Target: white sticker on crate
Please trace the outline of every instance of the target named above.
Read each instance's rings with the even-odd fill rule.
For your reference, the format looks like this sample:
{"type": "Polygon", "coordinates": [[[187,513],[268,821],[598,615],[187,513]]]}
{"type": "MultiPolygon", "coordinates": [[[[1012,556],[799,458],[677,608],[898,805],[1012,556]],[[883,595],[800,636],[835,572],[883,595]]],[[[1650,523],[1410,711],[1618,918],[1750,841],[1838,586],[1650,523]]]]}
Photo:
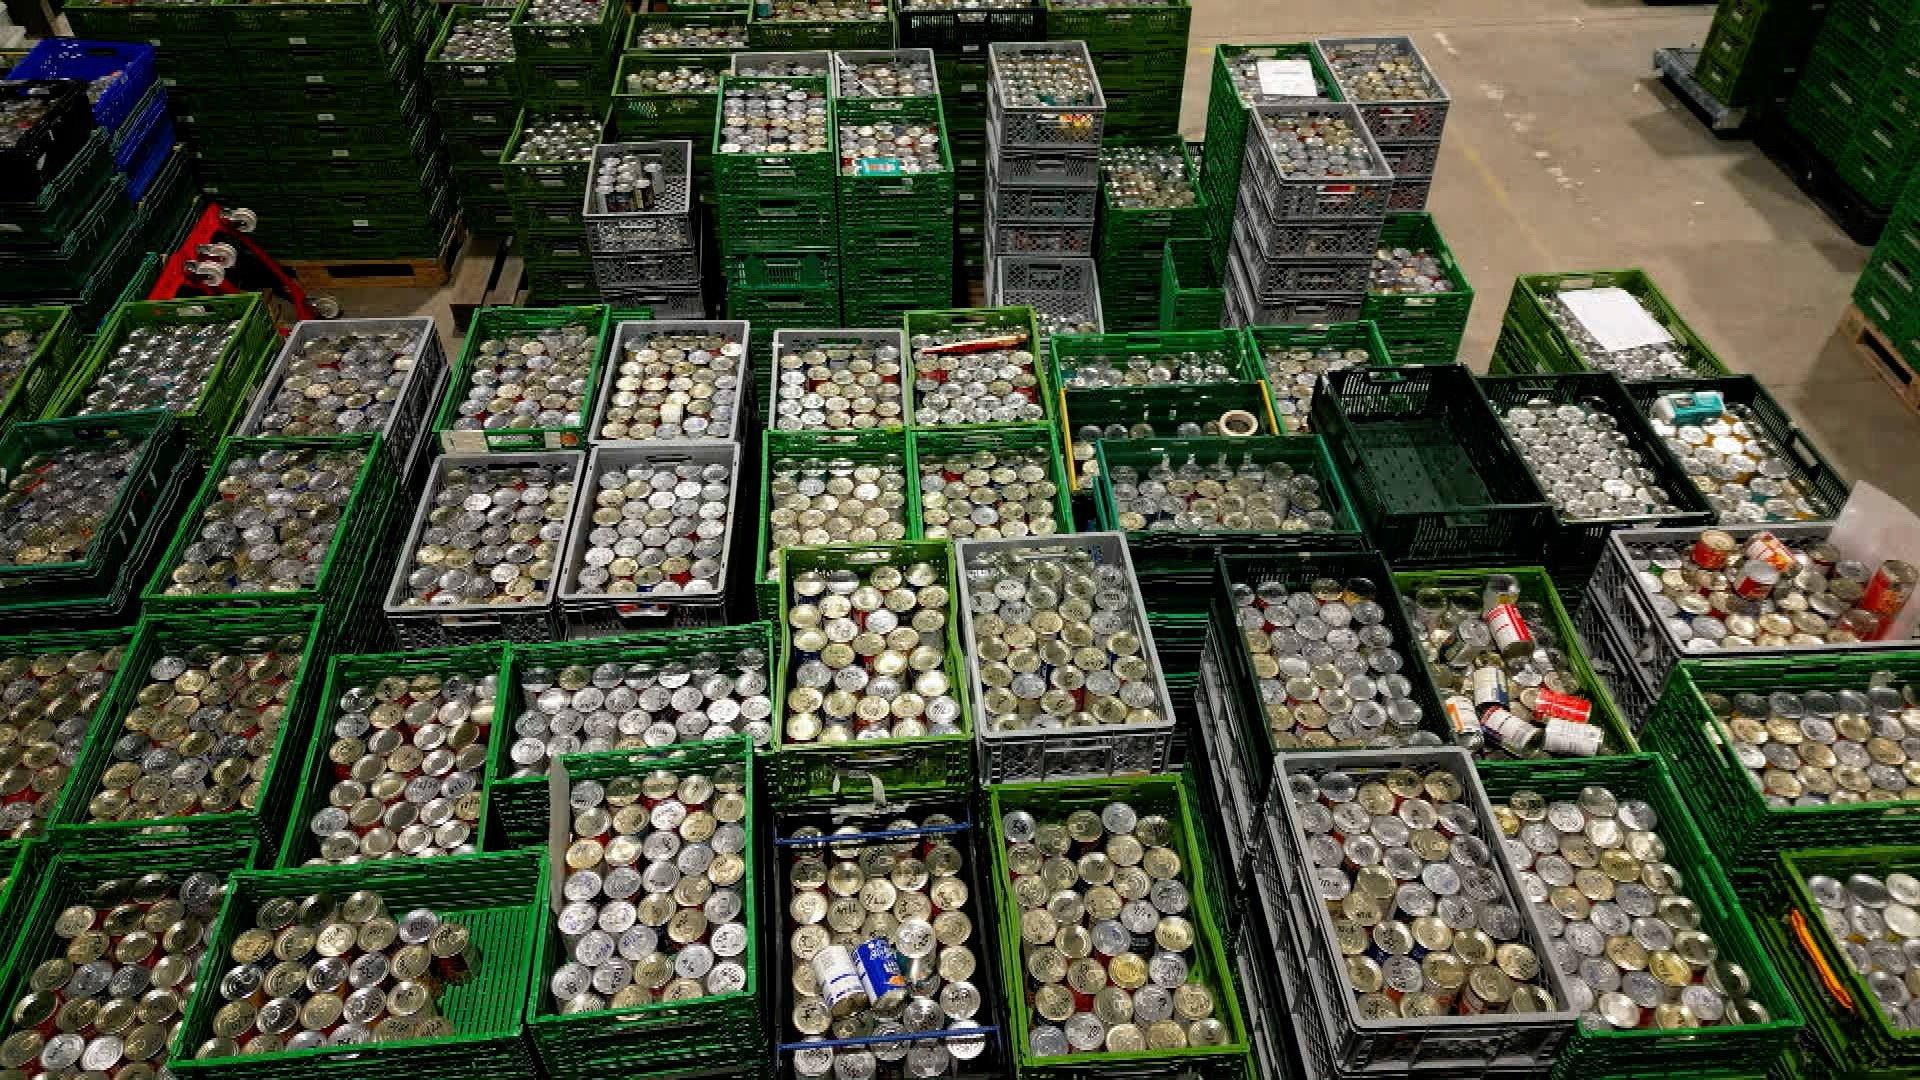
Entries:
{"type": "Polygon", "coordinates": [[[1616,287],[1563,291],[1560,299],[1606,352],[1612,352],[1672,342],[1672,336],[1631,293],[1616,287]]]}
{"type": "Polygon", "coordinates": [[[1263,94],[1275,96],[1314,98],[1320,93],[1315,82],[1310,60],[1301,59],[1286,59],[1260,60],[1256,62],[1257,77],[1263,94]]]}

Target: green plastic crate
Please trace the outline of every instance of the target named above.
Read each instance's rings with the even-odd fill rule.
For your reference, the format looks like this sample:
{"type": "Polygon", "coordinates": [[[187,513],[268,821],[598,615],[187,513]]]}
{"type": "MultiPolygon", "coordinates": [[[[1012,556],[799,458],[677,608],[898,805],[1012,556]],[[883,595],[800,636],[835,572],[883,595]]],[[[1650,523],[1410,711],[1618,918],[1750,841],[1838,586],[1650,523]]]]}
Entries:
{"type": "Polygon", "coordinates": [[[224,441],[209,467],[203,485],[189,505],[159,567],[142,594],[142,606],[152,611],[209,613],[214,610],[260,610],[318,603],[346,604],[364,587],[378,588],[367,579],[369,564],[382,558],[378,540],[394,510],[397,477],[385,466],[384,437],[376,433],[339,437],[234,437],[224,441]],[[174,569],[185,561],[185,549],[199,540],[203,510],[225,500],[220,488],[232,460],[276,449],[342,450],[358,448],[364,457],[313,584],[292,590],[195,594],[171,593],[174,569]]]}
{"type": "MultiPolygon", "coordinates": [[[[1516,325],[1527,335],[1522,344],[1532,347],[1538,370],[1569,372],[1595,370],[1582,361],[1567,337],[1551,322],[1540,298],[1552,292],[1615,287],[1634,295],[1672,335],[1676,346],[1685,353],[1687,365],[1701,375],[1718,376],[1730,373],[1725,364],[1688,326],[1645,272],[1637,269],[1521,275],[1516,279],[1505,316],[1507,323],[1516,325]]],[[[1502,338],[1507,336],[1507,326],[1503,326],[1502,338]]]]}
{"type": "MultiPolygon", "coordinates": [[[[535,956],[534,977],[526,981],[523,1003],[526,1029],[546,1075],[557,1080],[590,1080],[617,1075],[657,1077],[695,1075],[717,1061],[730,1062],[730,1075],[758,1075],[761,1070],[751,1063],[767,1054],[771,1025],[761,1003],[766,976],[759,875],[755,863],[762,848],[751,799],[742,824],[748,834],[747,867],[741,883],[748,946],[740,961],[747,971],[747,985],[739,992],[560,1016],[553,1008],[549,979],[568,951],[547,904],[540,904],[540,926],[530,931],[535,956]]],[[[557,800],[574,779],[604,781],[617,777],[642,776],[659,769],[713,772],[722,768],[738,768],[750,795],[755,789],[756,758],[744,736],[708,742],[635,750],[562,756],[553,785],[557,800]]],[[[562,904],[556,890],[552,907],[562,904]]]]}
{"type": "Polygon", "coordinates": [[[1230,237],[1231,218],[1239,187],[1251,107],[1255,105],[1296,103],[1306,99],[1259,94],[1250,97],[1241,95],[1229,73],[1231,60],[1251,54],[1258,60],[1305,60],[1309,65],[1321,100],[1338,102],[1342,99],[1334,79],[1311,42],[1275,44],[1222,44],[1213,49],[1201,177],[1207,197],[1216,214],[1226,214],[1228,228],[1213,231],[1216,265],[1222,265],[1230,237]]]}
{"type": "Polygon", "coordinates": [[[1203,1076],[1211,1080],[1244,1080],[1253,1076],[1241,1006],[1226,959],[1224,931],[1216,923],[1205,849],[1187,783],[1175,775],[1124,779],[1059,780],[987,787],[988,843],[992,856],[992,886],[1001,917],[996,920],[1004,994],[1009,1006],[1015,1072],[1019,1077],[1067,1080],[1106,1076],[1203,1076]],[[1024,810],[1043,820],[1063,820],[1068,813],[1085,808],[1096,813],[1113,801],[1125,801],[1141,814],[1163,814],[1173,826],[1171,845],[1180,858],[1182,875],[1194,900],[1190,917],[1196,931],[1189,978],[1206,984],[1214,993],[1215,1013],[1228,1031],[1228,1042],[1218,1046],[1125,1052],[1086,1053],[1039,1059],[1032,1054],[1020,920],[1010,914],[1021,910],[1013,895],[1004,824],[1007,814],[1024,810]]]}
{"type": "Polygon", "coordinates": [[[1293,326],[1275,325],[1246,327],[1241,331],[1246,337],[1249,356],[1257,371],[1268,406],[1272,411],[1276,430],[1291,434],[1311,432],[1310,417],[1296,413],[1283,413],[1281,403],[1271,388],[1271,375],[1266,366],[1265,351],[1270,348],[1315,350],[1329,348],[1344,350],[1363,349],[1368,353],[1370,367],[1389,368],[1398,363],[1381,337],[1377,325],[1365,320],[1356,322],[1293,326]]]}
{"type": "MultiPolygon", "coordinates": [[[[1046,3],[1044,8],[1045,40],[1085,40],[1091,52],[1150,54],[1176,49],[1181,55],[1183,67],[1193,8],[1184,0],[1174,0],[1166,3],[1115,4],[1110,6],[1089,6],[1046,3]]],[[[1103,68],[1100,73],[1103,84],[1110,78],[1103,68]]]]}
{"type": "Polygon", "coordinates": [[[959,638],[956,602],[958,578],[950,543],[920,540],[885,544],[852,544],[833,547],[790,547],[781,552],[781,580],[789,584],[796,573],[932,562],[949,590],[943,638],[945,653],[942,667],[960,711],[955,734],[861,740],[857,743],[787,743],[786,738],[786,698],[792,658],[791,589],[781,588],[779,670],[775,678],[775,744],[768,758],[769,788],[776,809],[791,809],[833,798],[850,786],[863,791],[869,781],[902,795],[969,790],[975,782],[972,713],[967,694],[966,655],[959,638]]]}
{"type": "MultiPolygon", "coordinates": [[[[918,471],[927,470],[933,462],[951,460],[957,456],[985,452],[999,453],[1036,452],[1046,456],[1048,478],[1056,487],[1053,518],[1056,534],[1075,532],[1071,508],[1069,483],[1056,430],[1050,426],[1032,425],[1025,427],[1010,426],[954,430],[939,428],[913,429],[909,436],[909,459],[918,471]]],[[[916,504],[910,516],[924,536],[926,507],[916,504]]],[[[909,486],[909,497],[917,504],[921,498],[920,477],[916,476],[914,483],[909,486]]]]}
{"type": "Polygon", "coordinates": [[[1210,239],[1170,239],[1163,244],[1159,329],[1166,331],[1205,330],[1221,327],[1224,318],[1225,288],[1221,277],[1212,264],[1210,239]]]}
{"type": "MultiPolygon", "coordinates": [[[[830,199],[835,188],[838,155],[833,113],[829,108],[825,151],[814,152],[746,154],[722,152],[722,133],[718,114],[710,142],[716,189],[723,196],[798,197],[808,199],[830,199]]],[[[721,79],[720,96],[723,102],[728,87],[737,84],[752,86],[786,86],[793,90],[816,90],[824,102],[829,96],[828,79],[821,77],[764,78],[728,75],[721,79]]]]}
{"type": "Polygon", "coordinates": [[[279,848],[276,866],[281,869],[298,867],[319,856],[318,838],[308,826],[314,814],[326,804],[336,777],[328,753],[335,737],[333,723],[341,711],[339,704],[348,687],[372,684],[389,677],[462,675],[477,679],[494,676],[498,679],[493,715],[488,732],[488,767],[482,771],[478,791],[480,810],[471,842],[477,852],[498,846],[488,832],[488,806],[492,764],[505,758],[504,748],[512,738],[499,697],[507,692],[504,646],[488,644],[445,649],[377,654],[335,655],[330,661],[301,771],[292,781],[299,785],[279,848]]]}
{"type": "Polygon", "coordinates": [[[103,263],[114,239],[129,229],[135,209],[127,199],[125,179],[115,174],[98,189],[76,223],[58,235],[57,245],[39,248],[0,248],[0,293],[33,299],[78,291],[103,263]]]}
{"type": "Polygon", "coordinates": [[[520,685],[523,672],[534,667],[554,669],[571,665],[594,666],[608,662],[661,664],[684,660],[703,652],[731,652],[748,648],[760,648],[768,653],[768,682],[775,680],[776,635],[770,623],[754,622],[734,626],[647,632],[593,640],[509,645],[495,709],[496,723],[508,736],[493,744],[487,782],[492,843],[509,847],[540,846],[547,842],[549,782],[547,776],[514,776],[516,769],[509,755],[512,727],[525,706],[520,685]]]}
{"type": "Polygon", "coordinates": [[[499,161],[507,181],[507,189],[510,197],[571,202],[576,232],[580,227],[578,221],[581,202],[584,196],[589,160],[585,158],[560,161],[515,159],[525,130],[531,118],[592,120],[605,126],[598,114],[584,107],[556,106],[548,108],[526,108],[521,111],[499,161]]]}
{"type": "Polygon", "coordinates": [[[1326,375],[1310,409],[1314,432],[1324,437],[1348,481],[1370,539],[1397,565],[1456,565],[1462,561],[1529,564],[1539,561],[1552,523],[1551,509],[1535,488],[1469,370],[1457,364],[1419,367],[1348,369],[1326,375]]]}
{"type": "Polygon", "coordinates": [[[533,310],[524,308],[484,308],[474,314],[460,359],[455,366],[432,429],[445,453],[466,453],[578,448],[585,442],[587,417],[583,414],[581,424],[559,428],[515,428],[471,432],[454,430],[459,404],[464,399],[471,383],[478,343],[487,339],[521,333],[555,329],[571,325],[584,325],[599,343],[581,400],[590,404],[596,400],[610,325],[609,307],[602,305],[533,310]]]}
{"type": "Polygon", "coordinates": [[[1182,162],[1184,176],[1194,187],[1194,202],[1188,206],[1163,208],[1125,208],[1112,205],[1102,169],[1095,247],[1104,292],[1117,290],[1121,272],[1133,272],[1144,276],[1144,280],[1156,283],[1163,242],[1178,239],[1206,239],[1208,211],[1201,188],[1200,173],[1184,138],[1172,135],[1162,137],[1115,137],[1104,140],[1102,150],[1132,146],[1172,150],[1182,162]]]}
{"type": "Polygon", "coordinates": [[[1743,884],[1770,874],[1778,853],[1798,848],[1897,844],[1911,836],[1911,824],[1920,813],[1920,802],[1899,801],[1808,806],[1773,806],[1762,796],[1757,780],[1733,755],[1734,738],[1714,710],[1714,699],[1745,693],[1866,690],[1877,673],[1890,673],[1899,681],[1920,680],[1920,653],[1903,652],[1854,655],[1840,653],[1780,659],[1738,659],[1683,662],[1673,670],[1640,732],[1643,745],[1665,754],[1724,865],[1743,884]]]}
{"type": "Polygon", "coordinates": [[[780,588],[769,572],[778,549],[771,548],[772,474],[775,461],[818,462],[842,459],[857,464],[896,463],[906,478],[902,511],[906,540],[922,539],[922,528],[919,520],[918,467],[912,456],[912,446],[903,429],[894,429],[851,432],[797,432],[766,430],[762,442],[761,492],[758,515],[758,540],[753,575],[757,609],[762,618],[776,618],[780,603],[780,588]]]}
{"type": "MultiPolygon", "coordinates": [[[[1251,355],[1244,336],[1237,330],[1216,329],[1189,331],[1156,331],[1098,334],[1057,334],[1050,337],[1046,360],[1047,381],[1057,392],[1056,412],[1066,413],[1069,397],[1075,398],[1092,391],[1070,386],[1067,372],[1070,366],[1093,365],[1121,368],[1134,358],[1175,359],[1188,352],[1223,353],[1230,370],[1227,382],[1258,382],[1260,377],[1256,359],[1251,355]]],[[[1184,383],[1189,387],[1209,384],[1184,383]]]]}
{"type": "Polygon", "coordinates": [[[97,130],[61,171],[46,183],[31,202],[0,201],[0,250],[57,248],[73,230],[85,212],[97,204],[102,190],[111,184],[116,173],[109,152],[111,140],[106,132],[97,130]]]}
{"type": "MultiPolygon", "coordinates": [[[[857,127],[871,124],[906,123],[928,129],[939,138],[939,171],[900,174],[898,157],[861,158],[857,175],[838,169],[835,180],[839,215],[843,221],[858,222],[869,228],[892,223],[924,226],[951,217],[955,185],[950,145],[947,141],[940,98],[863,99],[835,98],[832,103],[835,128],[843,124],[857,127]]],[[[842,248],[850,246],[843,236],[842,248]]]]}
{"type": "Polygon", "coordinates": [[[575,62],[589,58],[605,59],[610,56],[618,39],[618,27],[626,8],[617,0],[604,0],[601,15],[595,23],[537,23],[532,20],[530,0],[522,0],[511,18],[517,66],[542,61],[561,63],[575,62]]]}
{"type": "Polygon", "coordinates": [[[1470,312],[1474,291],[1428,212],[1387,214],[1379,238],[1380,249],[1401,247],[1432,252],[1452,286],[1447,293],[1403,295],[1369,292],[1362,303],[1362,319],[1375,322],[1392,352],[1394,345],[1434,343],[1457,353],[1470,312]]]}
{"type": "Polygon", "coordinates": [[[643,135],[651,138],[674,136],[690,138],[697,149],[705,148],[708,133],[715,127],[719,99],[717,89],[703,93],[646,93],[630,88],[629,77],[644,71],[672,70],[682,67],[707,71],[717,79],[727,71],[729,62],[726,54],[641,53],[620,56],[613,80],[610,126],[615,137],[626,141],[643,135]]]}
{"type": "MultiPolygon", "coordinates": [[[[903,357],[903,369],[910,371],[912,343],[915,336],[960,330],[976,332],[986,335],[1025,336],[1025,350],[1033,353],[1037,400],[1051,418],[1054,414],[1055,400],[1047,372],[1045,358],[1035,344],[1040,340],[1033,309],[1024,305],[994,308],[971,308],[910,311],[904,316],[903,325],[909,353],[903,357]]],[[[906,415],[912,418],[917,395],[909,384],[905,389],[908,400],[906,415]]],[[[1003,425],[948,425],[943,430],[963,430],[967,427],[987,427],[1003,425]]]]}
{"type": "Polygon", "coordinates": [[[1102,440],[1096,444],[1097,475],[1093,481],[1093,495],[1100,529],[1126,532],[1130,556],[1142,571],[1203,564],[1218,552],[1277,552],[1289,550],[1357,550],[1367,546],[1344,486],[1322,440],[1315,436],[1258,436],[1250,438],[1200,437],[1189,438],[1102,440]],[[1165,460],[1177,469],[1191,459],[1206,467],[1221,461],[1231,464],[1284,462],[1298,471],[1318,478],[1323,505],[1335,518],[1330,529],[1290,532],[1168,530],[1148,531],[1126,529],[1114,496],[1109,470],[1116,466],[1131,467],[1143,473],[1165,460]]]}
{"type": "MultiPolygon", "coordinates": [[[[797,13],[783,11],[789,0],[760,0],[753,4],[747,28],[749,47],[757,51],[780,51],[890,49],[895,47],[895,17],[890,3],[882,19],[833,19],[812,17],[815,9],[809,6],[799,8],[797,13]]],[[[843,5],[843,10],[861,5],[843,5]]]]}
{"type": "Polygon", "coordinates": [[[275,339],[272,320],[259,293],[164,301],[143,301],[119,305],[108,318],[92,345],[76,363],[44,415],[50,418],[79,414],[93,381],[136,327],[238,322],[218,363],[213,367],[199,396],[187,409],[175,411],[195,449],[210,455],[217,443],[235,427],[271,356],[275,339]]]}
{"type": "MultiPolygon", "coordinates": [[[[1396,572],[1393,580],[1408,611],[1414,610],[1414,595],[1423,587],[1480,592],[1489,574],[1509,574],[1518,581],[1522,600],[1543,607],[1552,631],[1566,657],[1577,682],[1577,692],[1593,704],[1590,722],[1598,725],[1605,734],[1602,755],[1637,754],[1642,749],[1604,682],[1596,676],[1584,645],[1562,600],[1562,593],[1549,573],[1541,567],[1494,567],[1483,569],[1396,572]]],[[[1477,763],[1502,765],[1510,763],[1492,746],[1476,755],[1477,763]]],[[[1554,763],[1555,759],[1531,758],[1525,764],[1542,766],[1554,763]]],[[[1418,657],[1432,679],[1432,666],[1423,652],[1418,657]]]]}
{"type": "Polygon", "coordinates": [[[1685,893],[1700,911],[1701,927],[1717,945],[1719,961],[1741,965],[1750,979],[1753,999],[1765,1008],[1770,1018],[1763,1023],[1668,1030],[1645,1028],[1627,1031],[1581,1027],[1559,1057],[1553,1075],[1566,1080],[1591,1076],[1671,1075],[1693,1067],[1701,1071],[1734,1070],[1760,1077],[1776,1066],[1803,1026],[1802,1015],[1756,937],[1754,927],[1681,795],[1670,770],[1658,754],[1637,754],[1570,761],[1483,763],[1478,769],[1489,796],[1497,803],[1519,791],[1533,791],[1550,800],[1575,798],[1586,785],[1603,785],[1619,797],[1645,800],[1659,817],[1658,834],[1665,843],[1665,860],[1681,872],[1685,893]]]}
{"type": "Polygon", "coordinates": [[[292,792],[285,772],[295,767],[312,698],[321,681],[317,659],[332,642],[324,612],[316,606],[244,613],[200,614],[152,614],[143,616],[125,655],[119,672],[100,707],[99,719],[74,762],[70,778],[52,812],[49,836],[59,845],[133,845],[155,838],[258,841],[262,859],[269,859],[280,835],[292,792]],[[237,647],[258,636],[276,637],[296,635],[304,640],[301,662],[291,678],[282,719],[259,781],[259,796],[254,808],[125,822],[89,823],[89,805],[112,758],[112,749],[156,658],[170,651],[186,651],[196,646],[237,647]]]}
{"type": "Polygon", "coordinates": [[[328,1077],[356,1080],[403,1080],[424,1075],[499,1077],[534,1075],[533,1055],[521,1032],[523,995],[532,978],[538,923],[547,918],[548,862],[544,851],[523,851],[448,857],[430,861],[388,861],[340,867],[317,867],[236,873],[231,880],[219,915],[208,933],[208,954],[224,959],[242,928],[253,926],[258,905],[266,899],[369,890],[379,893],[391,912],[429,907],[444,921],[468,926],[474,955],[471,978],[445,988],[438,1002],[440,1013],[453,1024],[456,1035],[205,1059],[193,1058],[193,1050],[210,1038],[213,1015],[221,1004],[217,978],[204,977],[187,1008],[176,1046],[187,1052],[170,1066],[180,1078],[241,1078],[245,1080],[328,1077]]]}
{"type": "Polygon", "coordinates": [[[1114,437],[1107,434],[1098,439],[1087,436],[1088,429],[1106,429],[1117,425],[1129,429],[1128,438],[1163,438],[1218,434],[1217,420],[1230,410],[1248,411],[1261,420],[1260,434],[1274,435],[1263,386],[1255,381],[1192,386],[1172,385],[1075,391],[1070,398],[1062,394],[1059,422],[1070,479],[1076,495],[1090,495],[1097,443],[1114,437]]]}
{"type": "Polygon", "coordinates": [[[669,11],[637,13],[631,20],[621,51],[630,54],[717,54],[724,57],[733,52],[747,49],[747,30],[748,16],[746,12],[669,11]],[[663,34],[675,35],[672,43],[657,47],[642,44],[643,38],[656,37],[663,34]]]}
{"type": "Polygon", "coordinates": [[[79,350],[82,329],[76,326],[73,308],[60,305],[0,307],[0,335],[23,332],[40,336],[31,357],[0,391],[0,425],[39,418],[57,392],[79,350]]]}
{"type": "Polygon", "coordinates": [[[511,99],[518,90],[516,63],[512,60],[444,59],[442,51],[455,25],[471,22],[507,23],[513,19],[515,10],[464,4],[451,5],[446,17],[425,56],[424,73],[427,84],[432,90],[436,101],[470,99],[496,100],[511,99]]]}

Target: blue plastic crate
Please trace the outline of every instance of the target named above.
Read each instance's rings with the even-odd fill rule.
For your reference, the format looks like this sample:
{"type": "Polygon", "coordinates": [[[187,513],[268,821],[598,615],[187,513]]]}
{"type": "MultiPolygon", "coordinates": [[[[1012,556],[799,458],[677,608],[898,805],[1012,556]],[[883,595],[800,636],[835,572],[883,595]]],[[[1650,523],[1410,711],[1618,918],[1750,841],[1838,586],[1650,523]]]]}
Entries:
{"type": "Polygon", "coordinates": [[[14,69],[10,77],[16,79],[61,79],[91,82],[117,71],[121,73],[92,104],[92,114],[98,127],[115,130],[132,115],[156,79],[155,49],[150,45],[119,42],[50,38],[39,42],[14,69]]]}
{"type": "Polygon", "coordinates": [[[159,123],[148,135],[139,154],[124,171],[127,181],[127,198],[136,204],[143,198],[168,161],[176,142],[171,118],[163,116],[159,123]]]}
{"type": "Polygon", "coordinates": [[[113,152],[115,168],[124,173],[128,172],[133,164],[144,155],[151,137],[164,118],[170,122],[167,93],[164,87],[155,86],[145,98],[140,108],[114,133],[113,152]]]}

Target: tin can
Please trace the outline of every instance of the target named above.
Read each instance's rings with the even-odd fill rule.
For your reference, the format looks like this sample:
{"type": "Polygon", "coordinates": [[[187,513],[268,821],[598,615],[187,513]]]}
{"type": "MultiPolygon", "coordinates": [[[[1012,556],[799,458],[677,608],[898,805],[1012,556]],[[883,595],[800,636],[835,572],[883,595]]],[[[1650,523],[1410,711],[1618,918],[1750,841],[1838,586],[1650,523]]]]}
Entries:
{"type": "Polygon", "coordinates": [[[1560,720],[1580,724],[1590,723],[1593,703],[1576,695],[1559,692],[1547,687],[1540,687],[1533,708],[1534,715],[1553,720],[1560,720]]]}
{"type": "Polygon", "coordinates": [[[885,938],[875,937],[855,947],[852,956],[864,991],[876,1009],[885,1010],[898,1006],[907,997],[907,983],[891,944],[885,938]]]}
{"type": "Polygon", "coordinates": [[[1507,657],[1514,658],[1528,655],[1534,650],[1534,638],[1518,607],[1512,603],[1504,603],[1487,610],[1483,616],[1496,647],[1507,657]]]}
{"type": "Polygon", "coordinates": [[[1486,733],[1499,745],[1510,752],[1518,754],[1531,747],[1541,734],[1540,729],[1522,719],[1503,706],[1496,706],[1485,710],[1481,717],[1486,733]]]}
{"type": "Polygon", "coordinates": [[[1504,709],[1510,702],[1507,680],[1504,670],[1494,667],[1481,667],[1474,670],[1471,679],[1471,686],[1474,705],[1482,711],[1498,708],[1504,709]]]}
{"type": "Polygon", "coordinates": [[[1702,532],[1691,547],[1691,559],[1696,566],[1710,570],[1720,570],[1725,568],[1738,544],[1731,535],[1723,530],[1710,529],[1702,532]]]}
{"type": "Polygon", "coordinates": [[[1474,705],[1473,701],[1462,695],[1453,695],[1442,701],[1442,708],[1457,741],[1465,742],[1480,739],[1483,734],[1483,723],[1474,705]]]}
{"type": "Polygon", "coordinates": [[[1585,757],[1596,756],[1601,750],[1604,740],[1604,734],[1597,726],[1582,722],[1573,722],[1561,719],[1550,719],[1542,735],[1542,748],[1555,755],[1585,757]]]}
{"type": "Polygon", "coordinates": [[[1916,580],[1920,580],[1920,571],[1911,563],[1901,560],[1887,560],[1875,570],[1858,605],[1862,609],[1890,619],[1902,610],[1912,596],[1916,580]]]}
{"type": "Polygon", "coordinates": [[[1764,600],[1770,596],[1779,579],[1781,571],[1773,564],[1761,559],[1749,559],[1742,568],[1739,575],[1733,583],[1733,591],[1742,598],[1756,602],[1764,600]]]}
{"type": "Polygon", "coordinates": [[[860,971],[855,962],[853,950],[841,945],[833,945],[822,949],[814,955],[811,963],[820,994],[834,1017],[843,1017],[871,1004],[872,998],[863,985],[860,971]]]}
{"type": "Polygon", "coordinates": [[[1798,564],[1795,554],[1789,546],[1771,531],[1762,531],[1749,538],[1745,551],[1745,558],[1750,561],[1761,561],[1769,564],[1780,574],[1790,573],[1798,564]]]}

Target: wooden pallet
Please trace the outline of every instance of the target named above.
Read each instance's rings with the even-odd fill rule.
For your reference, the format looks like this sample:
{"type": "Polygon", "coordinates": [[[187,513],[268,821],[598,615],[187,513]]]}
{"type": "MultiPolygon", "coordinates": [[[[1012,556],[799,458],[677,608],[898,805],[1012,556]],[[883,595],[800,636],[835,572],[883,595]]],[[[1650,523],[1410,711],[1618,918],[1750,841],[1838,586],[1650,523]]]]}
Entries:
{"type": "Polygon", "coordinates": [[[360,288],[436,288],[448,284],[452,265],[462,245],[463,233],[455,228],[448,235],[438,256],[431,258],[347,260],[288,260],[285,264],[308,290],[330,290],[360,288]]]}
{"type": "Polygon", "coordinates": [[[1849,305],[1837,330],[1845,339],[1851,351],[1887,385],[1897,399],[1909,409],[1920,415],[1920,375],[1897,347],[1894,341],[1878,327],[1855,305],[1849,305]]]}

